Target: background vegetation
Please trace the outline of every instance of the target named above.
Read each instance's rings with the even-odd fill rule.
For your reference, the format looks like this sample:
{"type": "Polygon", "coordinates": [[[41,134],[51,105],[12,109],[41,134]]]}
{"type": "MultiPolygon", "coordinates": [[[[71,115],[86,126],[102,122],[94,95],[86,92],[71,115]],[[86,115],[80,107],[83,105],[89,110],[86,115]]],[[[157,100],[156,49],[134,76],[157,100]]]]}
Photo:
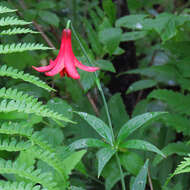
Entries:
{"type": "Polygon", "coordinates": [[[189,145],[190,129],[190,66],[189,59],[190,39],[190,2],[185,0],[142,0],[101,0],[86,0],[8,0],[0,2],[0,120],[0,190],[59,190],[70,189],[74,190],[93,189],[117,190],[121,189],[140,190],[148,189],[153,190],[186,190],[190,188],[189,176],[190,166],[190,149],[189,145]],[[65,27],[69,18],[76,32],[72,39],[73,50],[78,59],[85,65],[90,65],[81,47],[83,46],[93,65],[101,68],[96,74],[79,70],[81,79],[77,80],[57,75],[53,77],[47,77],[33,70],[32,66],[41,66],[49,64],[49,59],[55,59],[59,50],[62,31],[65,27]],[[104,96],[107,102],[105,105],[104,96]]]}

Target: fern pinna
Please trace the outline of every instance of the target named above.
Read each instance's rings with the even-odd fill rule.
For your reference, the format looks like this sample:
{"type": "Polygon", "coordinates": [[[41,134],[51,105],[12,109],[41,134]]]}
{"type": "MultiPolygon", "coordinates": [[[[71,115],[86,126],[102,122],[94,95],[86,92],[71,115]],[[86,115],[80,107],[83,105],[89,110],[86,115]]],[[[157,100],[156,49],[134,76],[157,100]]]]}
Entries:
{"type": "MultiPolygon", "coordinates": [[[[32,123],[26,120],[32,117],[38,117],[42,121],[46,117],[58,122],[61,127],[62,125],[61,121],[68,122],[72,122],[63,115],[54,111],[38,99],[15,88],[10,88],[2,87],[0,90],[0,120],[0,150],[5,151],[12,152],[12,159],[6,158],[0,158],[0,173],[2,177],[0,181],[0,190],[8,190],[12,189],[17,190],[37,190],[41,189],[46,190],[60,190],[67,189],[69,185],[68,178],[71,171],[80,160],[85,153],[84,150],[76,152],[66,150],[63,146],[61,155],[54,146],[47,141],[42,132],[33,128],[35,123],[32,123]],[[16,113],[19,112],[28,117],[14,117],[14,121],[8,120],[12,117],[5,117],[6,113],[16,113]],[[50,168],[48,173],[44,171],[36,165],[39,161],[46,165],[50,168]],[[68,159],[74,155],[77,159],[74,160],[71,165],[67,165],[68,159]],[[14,180],[10,179],[10,174],[14,175],[14,180]],[[14,152],[20,152],[19,154],[15,154],[14,152]]],[[[0,20],[0,35],[2,38],[7,35],[32,34],[36,34],[39,33],[28,28],[22,27],[32,23],[20,19],[14,16],[4,16],[4,13],[8,14],[17,11],[1,5],[0,10],[1,17],[0,20]]],[[[48,91],[56,91],[37,77],[11,67],[2,64],[0,68],[0,77],[9,77],[33,84],[48,91]]],[[[2,44],[0,46],[0,54],[5,54],[36,50],[46,50],[50,48],[38,43],[28,43],[26,42],[20,43],[12,42],[14,43],[2,44]]]]}

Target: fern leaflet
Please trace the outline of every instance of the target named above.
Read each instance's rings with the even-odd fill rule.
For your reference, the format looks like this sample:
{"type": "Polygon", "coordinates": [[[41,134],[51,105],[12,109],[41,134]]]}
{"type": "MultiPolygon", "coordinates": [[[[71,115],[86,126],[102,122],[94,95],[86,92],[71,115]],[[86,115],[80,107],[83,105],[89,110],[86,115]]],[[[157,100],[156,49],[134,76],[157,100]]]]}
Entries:
{"type": "Polygon", "coordinates": [[[19,122],[21,123],[14,122],[8,121],[10,122],[2,122],[0,125],[0,134],[16,135],[19,135],[29,137],[31,136],[33,132],[33,128],[26,126],[28,125],[27,122],[19,122]]]}
{"type": "Polygon", "coordinates": [[[21,34],[34,33],[32,34],[38,33],[40,33],[27,28],[14,28],[12,29],[4,30],[0,32],[0,35],[10,35],[21,34]]]}
{"type": "Polygon", "coordinates": [[[39,50],[46,50],[51,49],[53,48],[46,47],[42,44],[30,43],[20,43],[16,44],[14,43],[12,44],[0,45],[0,54],[4,54],[13,53],[26,51],[39,50]]]}
{"type": "Polygon", "coordinates": [[[42,189],[40,185],[36,185],[35,187],[33,183],[17,182],[1,181],[0,182],[0,190],[48,190],[45,188],[42,189]]]}
{"type": "Polygon", "coordinates": [[[0,26],[4,26],[15,25],[26,25],[31,24],[31,22],[27,22],[23,20],[21,20],[15,17],[4,17],[0,19],[0,26]]]}
{"type": "Polygon", "coordinates": [[[0,141],[0,150],[4,150],[12,152],[17,151],[19,151],[26,150],[32,146],[32,145],[30,141],[19,141],[14,138],[1,138],[0,141]]]}
{"type": "Polygon", "coordinates": [[[19,79],[23,80],[27,82],[29,82],[37,86],[49,91],[55,91],[54,89],[48,86],[45,82],[41,80],[37,77],[29,74],[28,73],[26,74],[22,71],[17,71],[19,70],[12,68],[14,67],[7,67],[6,65],[2,65],[4,66],[0,67],[0,76],[4,76],[11,77],[15,79],[19,79]]]}
{"type": "Polygon", "coordinates": [[[38,116],[47,117],[57,120],[61,120],[67,122],[73,122],[71,121],[63,116],[64,115],[58,114],[59,113],[53,111],[49,109],[44,106],[42,106],[38,104],[28,103],[27,105],[26,103],[21,101],[16,101],[12,100],[10,101],[4,100],[0,102],[0,112],[10,112],[15,111],[22,112],[30,114],[32,113],[38,115],[38,116]]]}
{"type": "Polygon", "coordinates": [[[13,12],[18,11],[14,9],[10,9],[6,7],[0,5],[0,14],[5,13],[13,12]]]}
{"type": "Polygon", "coordinates": [[[0,161],[0,172],[4,174],[15,174],[21,177],[28,179],[33,182],[36,183],[40,183],[41,185],[49,190],[58,190],[56,187],[57,184],[54,182],[53,181],[53,176],[49,173],[45,173],[43,172],[39,169],[34,169],[34,167],[27,168],[23,165],[25,164],[20,165],[16,162],[12,162],[11,160],[6,161],[2,159],[0,161]]]}

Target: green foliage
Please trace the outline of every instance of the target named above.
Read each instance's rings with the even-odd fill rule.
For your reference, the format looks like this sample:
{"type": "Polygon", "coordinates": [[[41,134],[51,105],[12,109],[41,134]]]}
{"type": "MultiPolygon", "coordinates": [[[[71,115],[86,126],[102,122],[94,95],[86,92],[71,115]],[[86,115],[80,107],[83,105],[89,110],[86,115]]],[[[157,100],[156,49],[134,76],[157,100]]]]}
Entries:
{"type": "Polygon", "coordinates": [[[4,65],[0,67],[0,76],[4,76],[11,77],[15,79],[20,79],[24,81],[29,82],[35,85],[45,89],[49,91],[51,90],[55,90],[50,87],[44,82],[37,77],[29,74],[27,73],[22,72],[24,71],[20,71],[16,69],[15,69],[12,67],[8,67],[5,65],[4,65]]]}

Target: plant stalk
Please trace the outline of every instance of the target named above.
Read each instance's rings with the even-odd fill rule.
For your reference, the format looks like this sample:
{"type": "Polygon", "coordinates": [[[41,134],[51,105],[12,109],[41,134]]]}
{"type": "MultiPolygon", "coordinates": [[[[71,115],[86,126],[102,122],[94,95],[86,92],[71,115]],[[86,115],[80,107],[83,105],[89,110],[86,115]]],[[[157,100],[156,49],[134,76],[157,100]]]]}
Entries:
{"type": "MultiPolygon", "coordinates": [[[[102,97],[103,102],[105,107],[107,117],[109,126],[111,131],[112,137],[113,142],[115,142],[115,138],[114,136],[112,123],[108,107],[104,93],[99,79],[97,74],[95,71],[94,75],[95,73],[96,80],[96,84],[100,92],[100,94],[102,97]]],[[[71,28],[75,37],[78,42],[81,49],[87,59],[88,62],[90,66],[93,66],[93,64],[88,55],[76,33],[72,23],[71,21],[71,28]]],[[[117,162],[120,172],[122,186],[122,190],[126,190],[125,185],[124,176],[121,165],[119,157],[117,152],[115,153],[117,162]]],[[[114,144],[111,145],[114,146],[114,144]]]]}
{"type": "Polygon", "coordinates": [[[116,157],[117,163],[120,171],[121,181],[122,186],[122,190],[126,190],[124,176],[123,171],[121,165],[119,157],[117,151],[115,155],[116,155],[116,157]]]}

